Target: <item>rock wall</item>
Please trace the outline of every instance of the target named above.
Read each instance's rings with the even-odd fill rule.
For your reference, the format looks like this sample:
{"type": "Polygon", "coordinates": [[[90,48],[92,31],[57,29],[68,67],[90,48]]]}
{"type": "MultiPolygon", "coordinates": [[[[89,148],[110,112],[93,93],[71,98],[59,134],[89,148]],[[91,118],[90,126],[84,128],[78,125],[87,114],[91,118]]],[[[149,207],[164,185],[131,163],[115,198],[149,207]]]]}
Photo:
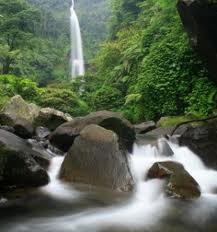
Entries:
{"type": "Polygon", "coordinates": [[[177,6],[181,19],[186,30],[189,36],[191,42],[193,46],[207,63],[210,79],[217,83],[217,0],[179,0],[177,6]]]}

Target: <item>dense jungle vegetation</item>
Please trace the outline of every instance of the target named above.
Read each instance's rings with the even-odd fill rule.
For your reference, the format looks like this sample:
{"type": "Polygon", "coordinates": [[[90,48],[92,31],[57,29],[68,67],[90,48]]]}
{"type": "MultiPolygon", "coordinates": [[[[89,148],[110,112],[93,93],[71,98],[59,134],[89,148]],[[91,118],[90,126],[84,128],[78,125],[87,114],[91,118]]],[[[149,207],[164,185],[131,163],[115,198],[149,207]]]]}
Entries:
{"type": "Polygon", "coordinates": [[[123,112],[125,116],[134,122],[146,120],[157,120],[163,116],[172,116],[188,114],[198,117],[208,116],[217,108],[216,102],[217,86],[209,80],[207,70],[203,62],[192,48],[177,11],[176,6],[176,0],[87,0],[78,0],[76,4],[82,30],[85,57],[89,67],[85,77],[79,77],[74,81],[70,82],[69,71],[70,37],[69,26],[69,10],[70,0],[0,0],[0,64],[1,106],[11,96],[18,94],[22,95],[26,100],[35,102],[40,105],[54,107],[70,113],[75,116],[85,114],[90,111],[106,109],[123,112]]]}

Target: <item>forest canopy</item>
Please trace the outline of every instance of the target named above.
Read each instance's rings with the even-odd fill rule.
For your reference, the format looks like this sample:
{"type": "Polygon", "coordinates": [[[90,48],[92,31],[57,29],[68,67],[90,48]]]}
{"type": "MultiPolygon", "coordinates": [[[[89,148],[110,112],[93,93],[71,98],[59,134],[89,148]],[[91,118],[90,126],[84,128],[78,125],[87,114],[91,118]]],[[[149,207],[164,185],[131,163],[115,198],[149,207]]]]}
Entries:
{"type": "Polygon", "coordinates": [[[76,115],[98,110],[110,110],[122,112],[126,117],[134,122],[149,120],[157,120],[161,117],[187,114],[196,117],[203,117],[213,113],[217,107],[216,102],[217,88],[215,84],[209,80],[206,66],[190,44],[189,39],[184,29],[176,7],[177,0],[84,0],[76,1],[76,10],[79,17],[83,39],[85,59],[88,68],[85,76],[79,77],[72,81],[70,75],[70,48],[69,11],[71,0],[0,0],[0,63],[1,83],[6,90],[9,85],[13,90],[0,93],[7,98],[17,92],[30,101],[34,101],[39,104],[55,105],[57,101],[60,109],[76,115]],[[27,94],[23,88],[16,90],[20,83],[26,83],[26,88],[36,93],[27,94]],[[67,98],[71,105],[65,108],[63,98],[67,98]],[[73,109],[74,100],[78,109],[73,109]],[[48,98],[50,99],[42,102],[42,97],[48,98]]]}

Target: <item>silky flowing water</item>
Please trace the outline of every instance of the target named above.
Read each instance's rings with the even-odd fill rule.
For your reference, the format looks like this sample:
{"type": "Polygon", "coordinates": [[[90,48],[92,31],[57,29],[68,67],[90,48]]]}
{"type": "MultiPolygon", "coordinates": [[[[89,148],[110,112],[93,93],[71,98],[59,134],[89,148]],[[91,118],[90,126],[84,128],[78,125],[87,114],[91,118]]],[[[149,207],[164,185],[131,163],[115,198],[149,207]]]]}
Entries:
{"type": "Polygon", "coordinates": [[[71,43],[71,72],[72,78],[79,76],[84,75],[85,71],[83,53],[82,40],[79,22],[74,6],[74,0],[72,0],[72,2],[70,10],[70,19],[71,43]]]}
{"type": "Polygon", "coordinates": [[[0,231],[5,232],[100,232],[187,232],[217,232],[217,193],[217,172],[206,167],[200,159],[186,147],[182,147],[170,142],[174,155],[170,157],[162,156],[156,148],[150,145],[135,145],[133,153],[130,159],[130,164],[132,172],[136,181],[136,190],[132,193],[115,193],[107,190],[85,186],[71,185],[61,182],[58,178],[58,173],[64,157],[55,157],[50,166],[49,172],[51,180],[50,184],[30,194],[23,199],[14,200],[0,206],[0,231]],[[149,168],[157,161],[165,161],[168,160],[176,161],[182,163],[187,171],[194,177],[201,187],[202,194],[199,199],[191,201],[182,201],[168,198],[164,195],[163,188],[164,180],[146,180],[146,175],[149,168]]]}

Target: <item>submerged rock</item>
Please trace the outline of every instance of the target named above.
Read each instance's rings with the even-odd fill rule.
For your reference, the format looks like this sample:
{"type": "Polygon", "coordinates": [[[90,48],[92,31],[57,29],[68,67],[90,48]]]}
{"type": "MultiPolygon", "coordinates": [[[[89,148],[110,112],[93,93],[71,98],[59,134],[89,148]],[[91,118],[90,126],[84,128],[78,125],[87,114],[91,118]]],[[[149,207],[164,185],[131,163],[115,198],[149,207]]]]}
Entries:
{"type": "Polygon", "coordinates": [[[163,138],[159,140],[158,141],[157,147],[159,151],[162,156],[170,156],[174,155],[174,153],[168,142],[165,138],[163,138]]]}
{"type": "Polygon", "coordinates": [[[153,121],[147,121],[149,122],[144,122],[140,124],[134,125],[135,131],[137,134],[144,134],[156,128],[156,123],[153,121]]]}
{"type": "Polygon", "coordinates": [[[45,185],[49,182],[49,178],[47,172],[41,167],[36,162],[33,157],[38,157],[42,154],[32,150],[25,141],[13,134],[4,130],[0,130],[0,188],[6,188],[11,186],[20,187],[32,187],[45,185]]]}
{"type": "Polygon", "coordinates": [[[56,129],[52,134],[50,138],[51,143],[58,147],[60,149],[64,151],[68,151],[72,144],[74,140],[86,126],[91,124],[95,124],[110,130],[114,131],[119,137],[119,142],[121,146],[131,152],[135,138],[135,133],[133,125],[127,120],[120,115],[120,114],[108,111],[99,111],[90,114],[85,117],[73,119],[71,122],[65,123],[56,129]]]}
{"type": "Polygon", "coordinates": [[[66,122],[72,121],[72,117],[69,116],[69,115],[57,110],[50,108],[42,108],[39,112],[38,116],[35,118],[34,123],[35,126],[41,126],[46,127],[50,130],[55,130],[57,127],[66,122]]]}
{"type": "Polygon", "coordinates": [[[118,142],[118,137],[113,131],[105,129],[97,125],[89,125],[81,131],[79,136],[75,139],[74,143],[67,154],[61,167],[60,178],[65,180],[69,182],[75,182],[88,184],[103,187],[109,188],[113,190],[126,191],[131,191],[133,187],[134,182],[131,174],[129,169],[127,153],[122,150],[121,149],[118,142]]]}
{"type": "Polygon", "coordinates": [[[160,162],[154,163],[152,167],[149,169],[148,174],[148,178],[166,178],[167,180],[165,190],[167,195],[171,197],[183,199],[191,199],[200,197],[200,188],[198,184],[191,175],[187,172],[182,164],[170,161],[165,161],[167,162],[160,162]]]}

